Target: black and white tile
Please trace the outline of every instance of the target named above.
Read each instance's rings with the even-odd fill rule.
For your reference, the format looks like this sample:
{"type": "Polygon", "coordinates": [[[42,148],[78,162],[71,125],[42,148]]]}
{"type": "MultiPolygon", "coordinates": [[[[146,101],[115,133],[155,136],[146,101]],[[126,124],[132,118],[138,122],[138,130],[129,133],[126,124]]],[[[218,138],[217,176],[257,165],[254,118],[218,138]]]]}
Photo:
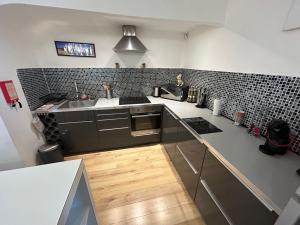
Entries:
{"type": "Polygon", "coordinates": [[[19,69],[17,70],[17,74],[19,79],[26,98],[27,102],[29,106],[32,111],[45,104],[40,98],[50,93],[43,71],[43,69],[39,68],[31,68],[29,69],[19,69]]]}
{"type": "Polygon", "coordinates": [[[73,99],[75,96],[74,80],[77,82],[79,91],[87,94],[93,98],[104,97],[103,82],[107,82],[111,84],[113,91],[115,97],[127,95],[137,92],[142,92],[147,95],[151,95],[153,86],[175,82],[177,74],[182,73],[187,85],[199,88],[205,86],[208,92],[207,105],[209,109],[213,109],[213,101],[216,97],[224,100],[222,115],[233,120],[233,113],[238,110],[242,110],[246,112],[244,123],[247,127],[252,123],[262,126],[262,134],[266,134],[266,126],[268,122],[275,118],[280,118],[288,122],[297,136],[291,149],[300,155],[300,77],[281,76],[212,71],[183,69],[149,68],[144,69],[128,68],[115,69],[110,68],[38,68],[34,69],[21,69],[17,70],[19,78],[31,111],[44,104],[39,98],[49,93],[62,92],[68,93],[68,99],[73,99]]]}
{"type": "Polygon", "coordinates": [[[55,68],[50,68],[46,69],[43,69],[45,77],[51,92],[64,92],[68,93],[68,98],[72,99],[75,95],[75,91],[74,82],[76,81],[79,91],[87,94],[93,98],[102,97],[106,96],[102,85],[105,81],[112,85],[113,93],[114,97],[129,95],[133,92],[142,92],[147,95],[151,95],[153,86],[160,85],[167,83],[174,82],[177,74],[182,73],[183,69],[161,69],[157,68],[153,69],[144,69],[126,68],[122,69],[100,68],[61,68],[59,69],[55,68]]]}
{"type": "Polygon", "coordinates": [[[193,70],[184,70],[185,80],[189,85],[199,88],[204,86],[208,92],[208,96],[206,104],[209,109],[213,109],[213,102],[215,98],[222,98],[224,103],[222,109],[222,115],[232,120],[233,118],[234,111],[241,110],[245,111],[246,115],[243,123],[248,127],[252,122],[256,125],[260,125],[262,129],[262,134],[266,135],[266,125],[273,119],[282,119],[289,123],[290,126],[296,135],[294,142],[291,149],[300,155],[300,77],[280,76],[257,74],[236,73],[215,71],[193,70]]]}

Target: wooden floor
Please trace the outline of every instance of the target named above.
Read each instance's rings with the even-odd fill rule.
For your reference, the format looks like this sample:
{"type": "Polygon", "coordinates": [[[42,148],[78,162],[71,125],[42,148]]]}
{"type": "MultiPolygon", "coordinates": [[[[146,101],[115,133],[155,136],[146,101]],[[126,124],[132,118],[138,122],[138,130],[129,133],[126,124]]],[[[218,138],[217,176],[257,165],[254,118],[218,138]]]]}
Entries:
{"type": "Polygon", "coordinates": [[[127,225],[161,224],[164,225],[174,224],[181,225],[203,225],[205,224],[191,199],[180,182],[175,170],[172,166],[162,144],[153,145],[123,149],[112,151],[93,153],[67,157],[67,160],[82,158],[85,164],[96,208],[97,216],[102,225],[110,224],[127,225]]]}

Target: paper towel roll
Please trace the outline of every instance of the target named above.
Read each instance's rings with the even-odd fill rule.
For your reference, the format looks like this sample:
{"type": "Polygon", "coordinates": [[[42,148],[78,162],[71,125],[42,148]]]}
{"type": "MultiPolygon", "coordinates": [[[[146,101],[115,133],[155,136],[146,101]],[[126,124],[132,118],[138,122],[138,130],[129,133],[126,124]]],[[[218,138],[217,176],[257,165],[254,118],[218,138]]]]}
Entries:
{"type": "Polygon", "coordinates": [[[216,99],[214,100],[213,111],[213,115],[219,115],[221,110],[221,102],[222,104],[221,99],[216,99]]]}

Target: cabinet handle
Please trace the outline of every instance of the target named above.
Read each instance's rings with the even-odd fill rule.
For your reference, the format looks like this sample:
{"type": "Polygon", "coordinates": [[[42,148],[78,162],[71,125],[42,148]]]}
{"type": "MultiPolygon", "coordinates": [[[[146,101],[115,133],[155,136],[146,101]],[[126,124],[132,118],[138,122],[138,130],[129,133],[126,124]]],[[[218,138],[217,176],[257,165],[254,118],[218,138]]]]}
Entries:
{"type": "Polygon", "coordinates": [[[149,114],[137,115],[133,115],[132,118],[141,118],[148,117],[161,116],[161,114],[159,113],[155,114],[149,114]]]}
{"type": "Polygon", "coordinates": [[[110,131],[117,130],[127,129],[130,127],[121,127],[117,128],[105,129],[103,129],[97,130],[100,132],[110,131]]]}
{"type": "Polygon", "coordinates": [[[95,116],[106,116],[117,115],[121,115],[130,114],[128,112],[125,112],[121,113],[116,113],[102,114],[98,114],[95,116]]]}
{"type": "Polygon", "coordinates": [[[106,119],[96,120],[99,122],[103,121],[107,121],[120,120],[124,120],[129,118],[127,117],[124,118],[123,116],[122,118],[118,118],[106,119]]]}
{"type": "Polygon", "coordinates": [[[221,212],[229,224],[232,225],[234,224],[230,218],[226,213],[220,203],[217,199],[213,193],[210,189],[208,185],[205,180],[201,179],[200,180],[200,181],[203,186],[213,201],[221,212]]]}
{"type": "Polygon", "coordinates": [[[62,122],[57,124],[63,124],[61,125],[66,124],[73,124],[86,123],[92,123],[95,121],[78,121],[74,122],[62,122]]]}
{"type": "Polygon", "coordinates": [[[185,155],[182,151],[178,145],[176,147],[177,149],[181,154],[185,160],[188,164],[195,174],[198,174],[198,172],[194,167],[192,164],[185,155]]]}

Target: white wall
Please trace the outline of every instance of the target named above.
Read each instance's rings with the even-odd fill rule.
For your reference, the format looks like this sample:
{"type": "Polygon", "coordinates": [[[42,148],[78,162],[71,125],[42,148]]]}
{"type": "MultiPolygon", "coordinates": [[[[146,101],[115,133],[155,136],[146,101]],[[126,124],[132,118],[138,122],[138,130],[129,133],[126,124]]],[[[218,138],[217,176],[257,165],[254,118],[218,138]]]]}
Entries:
{"type": "Polygon", "coordinates": [[[223,24],[225,13],[227,0],[150,0],[152,1],[146,0],[74,0],[70,1],[32,0],[0,0],[0,5],[3,4],[20,3],[44,6],[82,10],[122,15],[142,17],[146,18],[167,19],[183,20],[188,21],[193,21],[210,24],[223,24]]]}
{"type": "Polygon", "coordinates": [[[0,163],[0,171],[3,170],[19,168],[23,166],[23,164],[18,152],[11,138],[3,121],[0,115],[0,163]]]}
{"type": "MultiPolygon", "coordinates": [[[[150,67],[173,67],[177,68],[183,66],[181,54],[184,50],[185,44],[183,33],[170,31],[155,30],[144,27],[137,29],[138,37],[145,45],[150,50],[145,54],[125,54],[115,53],[112,49],[122,37],[122,32],[121,25],[117,22],[109,20],[100,14],[83,12],[78,11],[40,7],[12,6],[8,6],[2,12],[7,15],[1,15],[8,21],[3,26],[12,31],[11,36],[20,42],[24,43],[21,49],[26,55],[26,51],[30,52],[30,56],[34,62],[34,66],[43,67],[114,67],[114,62],[119,62],[122,67],[138,67],[144,62],[150,67]],[[57,57],[54,44],[54,40],[64,40],[95,43],[97,58],[91,58],[57,57]]],[[[30,66],[31,62],[24,62],[24,67],[30,66]]]]}
{"type": "Polygon", "coordinates": [[[2,94],[0,94],[0,115],[6,124],[9,133],[14,143],[20,158],[26,166],[35,164],[35,157],[38,146],[43,143],[42,137],[35,132],[31,125],[32,116],[28,106],[20,84],[16,74],[16,69],[20,68],[43,67],[114,67],[114,62],[119,62],[122,67],[139,67],[141,63],[146,62],[147,66],[154,67],[180,67],[183,65],[182,60],[182,54],[185,45],[183,33],[158,30],[153,30],[145,28],[137,30],[139,38],[146,46],[150,50],[145,54],[135,54],[127,55],[114,53],[112,49],[121,38],[122,32],[119,22],[109,21],[101,16],[91,13],[75,11],[71,12],[67,10],[59,9],[12,5],[13,6],[0,6],[0,80],[12,79],[14,82],[21,101],[24,105],[24,109],[12,109],[5,103],[2,94]],[[96,43],[97,58],[57,57],[54,44],[54,40],[64,40],[88,42],[96,43]]]}
{"type": "Polygon", "coordinates": [[[185,66],[189,68],[196,68],[200,69],[239,72],[276,74],[300,76],[300,46],[299,42],[300,38],[300,30],[295,30],[287,32],[282,31],[283,25],[286,19],[291,1],[273,0],[264,0],[266,1],[254,0],[250,1],[246,0],[236,1],[230,0],[228,4],[225,28],[203,28],[192,31],[187,46],[185,66]]]}

